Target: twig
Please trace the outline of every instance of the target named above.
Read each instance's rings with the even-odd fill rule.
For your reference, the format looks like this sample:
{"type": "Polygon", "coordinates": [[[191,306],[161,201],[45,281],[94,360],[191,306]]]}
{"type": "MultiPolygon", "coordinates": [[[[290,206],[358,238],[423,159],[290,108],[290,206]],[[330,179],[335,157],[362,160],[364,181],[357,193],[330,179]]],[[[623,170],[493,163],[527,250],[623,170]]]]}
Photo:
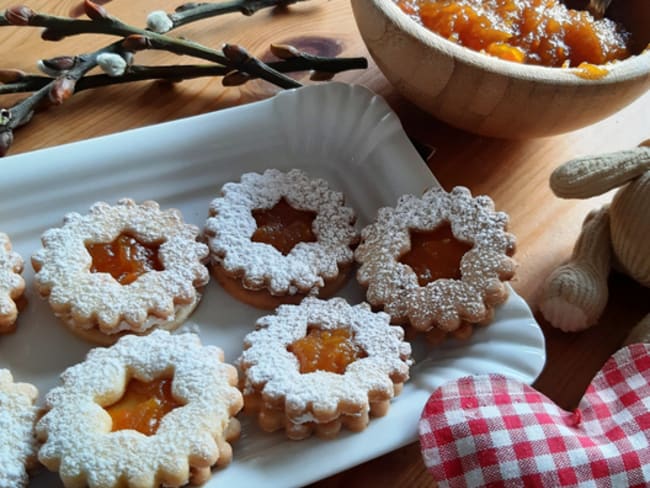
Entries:
{"type": "MultiPolygon", "coordinates": [[[[299,87],[300,83],[272,69],[267,69],[245,52],[230,57],[220,51],[209,48],[197,43],[179,38],[173,38],[150,30],[138,28],[127,24],[114,17],[110,16],[103,8],[86,0],[85,5],[87,14],[91,16],[91,20],[75,19],[36,13],[25,7],[14,7],[6,12],[7,19],[11,22],[9,13],[13,10],[22,10],[20,26],[45,27],[44,35],[48,39],[52,38],[58,40],[69,36],[92,33],[98,34],[113,35],[125,38],[124,46],[130,50],[142,50],[147,49],[164,50],[181,55],[187,55],[228,66],[237,71],[243,71],[264,79],[283,88],[292,88],[299,87]]],[[[228,13],[222,9],[212,9],[212,16],[228,13]]],[[[207,11],[201,19],[208,15],[207,11]]],[[[267,6],[271,5],[267,0],[267,6]]]]}
{"type": "MultiPolygon", "coordinates": [[[[97,65],[97,57],[103,53],[121,53],[120,43],[114,43],[92,53],[76,57],[76,62],[63,74],[55,78],[50,78],[49,82],[41,87],[31,95],[8,110],[6,122],[0,125],[0,130],[11,130],[28,122],[37,108],[46,101],[50,104],[57,105],[61,104],[75,92],[75,85],[86,73],[97,65]]],[[[0,147],[0,157],[2,154],[2,147],[0,147]]]]}
{"type": "Polygon", "coordinates": [[[222,14],[238,12],[246,16],[250,16],[263,8],[286,6],[306,0],[282,0],[278,1],[270,0],[234,0],[220,3],[189,3],[179,6],[174,13],[169,15],[169,18],[172,22],[173,28],[179,27],[188,23],[222,14]]]}
{"type": "MultiPolygon", "coordinates": [[[[225,76],[233,72],[230,68],[212,64],[205,65],[187,65],[153,66],[133,65],[121,76],[115,77],[104,74],[98,75],[86,75],[76,83],[75,92],[79,92],[83,90],[131,82],[151,80],[165,80],[173,82],[211,76],[225,76]]],[[[319,73],[334,74],[353,69],[367,69],[367,60],[361,57],[353,58],[331,58],[315,56],[300,52],[302,56],[283,60],[266,63],[270,67],[280,72],[285,73],[304,71],[310,70],[314,72],[312,78],[316,77],[320,79],[319,73]]],[[[46,76],[21,74],[17,80],[9,83],[0,84],[0,95],[35,91],[52,82],[53,78],[46,76]]]]}
{"type": "Polygon", "coordinates": [[[227,44],[220,50],[211,49],[198,43],[165,35],[170,30],[195,21],[233,12],[251,15],[263,8],[285,6],[305,0],[235,0],[219,3],[187,3],[180,6],[171,15],[161,11],[151,12],[145,29],[131,26],[108,14],[105,9],[89,0],[84,0],[84,10],[90,20],[55,16],[35,12],[26,6],[11,7],[0,15],[0,27],[9,25],[20,26],[45,27],[40,36],[45,40],[58,40],[78,34],[91,33],[118,36],[119,40],[93,52],[75,56],[64,56],[41,61],[41,67],[49,76],[29,75],[18,70],[0,69],[0,94],[27,92],[33,93],[9,109],[0,109],[0,157],[5,154],[13,141],[13,129],[27,123],[35,111],[44,104],[60,104],[76,92],[91,88],[135,81],[155,79],[177,81],[205,76],[222,76],[224,86],[238,85],[259,77],[282,88],[300,87],[300,83],[284,74],[295,71],[313,70],[311,79],[321,81],[330,79],[334,74],[345,70],[367,68],[366,58],[326,58],[301,52],[290,46],[272,46],[271,50],[281,61],[265,63],[249,54],[245,49],[237,45],[227,44]],[[157,49],[210,61],[208,65],[144,66],[129,65],[134,52],[146,49],[157,49]],[[99,63],[109,75],[87,75],[99,63]],[[100,60],[115,64],[107,70],[100,60]]]}

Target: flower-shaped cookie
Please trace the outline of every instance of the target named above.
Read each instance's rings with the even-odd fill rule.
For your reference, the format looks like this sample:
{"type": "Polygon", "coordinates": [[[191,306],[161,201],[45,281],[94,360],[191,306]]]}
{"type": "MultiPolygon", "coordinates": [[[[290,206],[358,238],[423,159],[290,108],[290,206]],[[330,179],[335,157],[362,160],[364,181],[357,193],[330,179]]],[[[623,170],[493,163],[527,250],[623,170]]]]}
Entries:
{"type": "Polygon", "coordinates": [[[225,289],[239,299],[260,308],[272,309],[282,303],[297,303],[307,295],[331,296],[343,283],[353,262],[353,248],[360,238],[355,227],[356,216],[351,208],[344,206],[343,194],[329,189],[327,182],[321,179],[311,179],[303,171],[295,169],[285,173],[271,168],[262,174],[252,173],[243,174],[239,183],[228,183],[223,186],[220,196],[212,201],[205,229],[211,254],[215,276],[225,289]]]}
{"type": "Polygon", "coordinates": [[[492,200],[486,196],[473,197],[467,188],[457,187],[450,192],[431,188],[421,197],[406,195],[400,198],[395,208],[386,207],[379,210],[376,221],[362,230],[362,241],[355,252],[355,258],[360,264],[356,278],[366,289],[367,300],[374,306],[380,307],[391,316],[394,322],[411,325],[414,329],[426,332],[431,340],[441,340],[448,332],[460,338],[471,334],[473,324],[486,324],[492,319],[494,306],[506,300],[509,291],[504,281],[514,276],[515,264],[511,257],[515,248],[515,237],[506,231],[508,216],[502,212],[495,212],[492,200]],[[447,268],[439,276],[436,267],[447,268]],[[418,245],[418,254],[410,254],[418,245]]]}
{"type": "Polygon", "coordinates": [[[52,471],[57,471],[66,487],[87,486],[91,488],[168,486],[177,487],[189,483],[203,483],[210,475],[211,465],[223,466],[231,461],[232,451],[229,442],[239,436],[239,422],[232,417],[242,408],[242,397],[237,387],[237,373],[234,367],[223,362],[223,352],[216,346],[203,346],[195,333],[173,334],[163,330],[157,330],[146,336],[126,335],[111,347],[91,349],[85,361],[67,369],[62,375],[62,385],[50,391],[46,397],[46,413],[36,426],[37,437],[44,443],[39,452],[39,460],[52,471]]]}
{"type": "Polygon", "coordinates": [[[0,231],[0,333],[6,333],[14,331],[15,323],[18,314],[18,310],[15,302],[23,293],[25,286],[24,280],[20,274],[23,269],[23,260],[17,253],[13,251],[9,237],[0,231]]]}
{"type": "Polygon", "coordinates": [[[34,405],[38,394],[37,390],[33,385],[25,383],[14,383],[11,373],[5,369],[0,369],[0,488],[17,488],[26,487],[28,483],[28,470],[36,465],[36,440],[34,434],[34,426],[37,416],[37,409],[34,405]]]}
{"type": "Polygon", "coordinates": [[[203,262],[208,256],[207,245],[196,241],[200,229],[185,222],[177,209],[161,210],[156,202],[146,201],[139,205],[130,199],[122,199],[114,206],[101,202],[94,204],[87,215],[72,213],[65,216],[63,227],[47,230],[42,237],[43,248],[34,254],[31,261],[36,272],[35,284],[42,297],[47,297],[54,312],[72,331],[85,338],[103,344],[112,343],[125,333],[145,333],[154,328],[172,329],[180,325],[196,306],[201,296],[200,289],[209,281],[209,273],[203,262]]]}
{"type": "Polygon", "coordinates": [[[325,300],[307,297],[298,305],[282,305],[271,315],[260,318],[257,322],[258,329],[248,334],[244,341],[244,350],[239,361],[244,378],[245,409],[257,415],[262,430],[269,431],[285,428],[288,437],[295,440],[307,437],[315,430],[318,436],[328,438],[337,435],[342,425],[353,431],[363,430],[367,425],[369,416],[381,416],[387,413],[392,398],[399,393],[409,374],[411,346],[403,338],[403,328],[389,325],[389,316],[383,312],[373,313],[368,304],[349,305],[342,297],[325,300]]]}

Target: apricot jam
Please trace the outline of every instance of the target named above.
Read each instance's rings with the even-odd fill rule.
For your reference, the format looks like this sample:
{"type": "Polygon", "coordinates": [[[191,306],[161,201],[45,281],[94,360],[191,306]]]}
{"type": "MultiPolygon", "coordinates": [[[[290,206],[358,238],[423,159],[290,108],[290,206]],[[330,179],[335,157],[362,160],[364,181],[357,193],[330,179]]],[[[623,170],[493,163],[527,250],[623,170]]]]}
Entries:
{"type": "Polygon", "coordinates": [[[472,245],[460,241],[453,236],[450,225],[446,223],[431,231],[424,231],[410,230],[411,249],[400,258],[399,262],[410,266],[417,275],[419,285],[423,286],[438,279],[461,279],[460,265],[463,255],[472,248],[472,245]]]}
{"type": "Polygon", "coordinates": [[[92,258],[91,272],[101,272],[110,273],[120,284],[125,285],[132,283],[141,275],[151,270],[162,271],[164,268],[158,257],[159,245],[144,244],[128,234],[121,234],[111,243],[87,244],[86,248],[92,258]]]}
{"type": "Polygon", "coordinates": [[[602,67],[587,63],[581,63],[577,68],[576,75],[581,78],[586,79],[595,80],[603,78],[608,72],[608,70],[602,67]]]}
{"type": "Polygon", "coordinates": [[[298,358],[301,373],[308,373],[320,370],[340,374],[344,373],[348,365],[358,359],[366,356],[365,351],[353,342],[349,330],[345,329],[322,330],[316,327],[311,327],[306,336],[295,341],[288,346],[288,351],[292,353],[298,358]]]}
{"type": "Polygon", "coordinates": [[[595,20],[587,11],[569,9],[558,0],[394,0],[403,11],[429,29],[447,39],[474,50],[482,52],[510,61],[554,67],[575,67],[583,63],[598,65],[630,56],[629,48],[630,34],[610,19],[595,20]]]}
{"type": "Polygon", "coordinates": [[[266,243],[272,245],[284,255],[288,254],[295,245],[301,242],[313,242],[317,240],[312,230],[312,224],[316,216],[316,212],[295,209],[282,197],[275,206],[269,209],[256,209],[252,211],[258,227],[252,237],[252,241],[266,243]]]}
{"type": "Polygon", "coordinates": [[[112,432],[129,429],[135,430],[146,435],[151,435],[155,434],[163,417],[172,410],[182,405],[173,396],[171,392],[172,379],[163,378],[148,382],[142,382],[132,378],[128,383],[123,396],[119,401],[105,409],[112,418],[112,432]]]}

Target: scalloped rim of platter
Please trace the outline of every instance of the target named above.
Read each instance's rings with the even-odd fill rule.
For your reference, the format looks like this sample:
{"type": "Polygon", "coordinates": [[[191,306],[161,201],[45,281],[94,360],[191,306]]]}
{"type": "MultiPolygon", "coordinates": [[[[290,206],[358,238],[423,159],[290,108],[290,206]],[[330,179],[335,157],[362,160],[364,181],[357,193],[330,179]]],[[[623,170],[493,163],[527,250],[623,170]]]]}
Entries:
{"type": "MultiPolygon", "coordinates": [[[[419,194],[438,183],[407,138],[397,117],[382,98],[360,86],[330,83],[282,92],[271,99],[193,117],[5,158],[0,189],[4,201],[0,213],[0,231],[6,232],[25,261],[28,305],[19,317],[15,334],[0,337],[0,367],[10,368],[16,381],[33,383],[40,389],[39,402],[48,390],[57,385],[60,372],[83,359],[92,346],[81,341],[56,322],[47,305],[32,288],[33,274],[28,258],[40,247],[40,236],[47,228],[60,226],[64,215],[72,211],[85,213],[92,203],[101,200],[113,203],[120,197],[157,200],[163,208],[178,207],[188,222],[203,227],[209,203],[224,182],[238,180],[242,173],[274,167],[285,171],[296,166],[316,177],[324,177],[334,189],[344,192],[348,204],[357,210],[360,227],[371,221],[380,206],[392,206],[403,193],[419,194]]],[[[502,373],[531,385],[541,371],[545,361],[544,337],[527,304],[513,290],[508,301],[497,309],[494,324],[476,331],[468,341],[448,341],[433,350],[414,342],[414,355],[417,360],[402,394],[395,399],[387,416],[372,420],[365,431],[355,434],[344,432],[335,440],[325,441],[313,438],[298,442],[286,440],[283,433],[265,434],[249,419],[242,418],[243,437],[234,445],[234,461],[223,470],[216,470],[205,486],[302,486],[364,462],[417,440],[417,420],[430,393],[444,382],[471,374],[502,373]]],[[[188,322],[187,330],[198,330],[204,343],[215,344],[223,348],[229,363],[238,357],[244,335],[252,329],[257,318],[267,313],[236,302],[212,280],[205,290],[204,298],[188,322]]],[[[42,472],[33,477],[30,487],[61,486],[56,475],[42,472]]],[[[363,299],[363,292],[352,278],[340,294],[354,304],[363,299]]]]}

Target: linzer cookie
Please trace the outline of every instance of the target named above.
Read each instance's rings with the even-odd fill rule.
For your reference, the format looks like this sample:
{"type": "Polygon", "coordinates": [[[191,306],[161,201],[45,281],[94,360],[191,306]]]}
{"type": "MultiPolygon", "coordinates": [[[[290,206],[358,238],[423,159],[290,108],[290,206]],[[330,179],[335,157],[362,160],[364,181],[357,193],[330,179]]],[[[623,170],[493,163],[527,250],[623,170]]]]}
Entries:
{"type": "Polygon", "coordinates": [[[329,438],[336,436],[342,427],[355,431],[362,431],[367,426],[370,416],[384,416],[387,412],[392,398],[399,393],[409,374],[411,347],[403,338],[403,328],[389,325],[389,316],[382,312],[372,312],[368,304],[350,305],[342,298],[323,300],[309,296],[298,305],[282,305],[272,314],[257,320],[257,330],[248,334],[244,341],[244,349],[239,362],[243,376],[245,412],[256,415],[262,429],[269,432],[284,428],[288,437],[295,440],[306,438],[314,432],[320,437],[329,438]]]}
{"type": "Polygon", "coordinates": [[[420,197],[406,195],[400,198],[395,208],[381,208],[375,222],[362,229],[362,241],[356,250],[355,257],[359,264],[357,279],[366,289],[367,300],[374,306],[382,309],[390,315],[394,323],[409,325],[418,331],[426,332],[428,339],[434,343],[442,340],[449,334],[461,339],[470,336],[474,324],[486,324],[492,321],[494,306],[507,300],[508,290],[505,282],[514,276],[515,263],[511,257],[515,249],[515,237],[506,231],[508,218],[504,212],[495,212],[492,200],[486,196],[473,197],[467,188],[457,186],[450,193],[433,188],[420,197]]]}
{"type": "Polygon", "coordinates": [[[130,487],[178,487],[189,483],[202,484],[210,477],[212,466],[226,466],[232,459],[231,442],[239,437],[240,424],[234,417],[242,406],[242,397],[237,387],[237,373],[234,367],[223,362],[223,351],[215,346],[203,345],[194,333],[173,334],[163,330],[157,330],[146,336],[127,335],[111,347],[94,349],[89,352],[85,361],[69,368],[62,375],[62,385],[50,391],[45,398],[46,413],[36,425],[37,437],[43,444],[39,451],[39,460],[50,470],[57,471],[66,487],[88,486],[93,488],[130,487]]]}
{"type": "Polygon", "coordinates": [[[17,253],[13,251],[9,237],[0,231],[0,334],[12,332],[15,328],[15,324],[18,313],[18,308],[16,302],[23,294],[25,286],[25,282],[21,275],[23,268],[23,260],[17,253]]]}
{"type": "Polygon", "coordinates": [[[220,196],[212,201],[205,229],[211,254],[213,273],[225,290],[243,302],[270,310],[283,303],[297,303],[306,296],[330,297],[342,286],[353,263],[353,249],[359,238],[355,225],[355,212],[345,205],[342,193],[331,191],[323,179],[310,179],[303,171],[295,169],[285,173],[271,168],[262,174],[252,173],[244,174],[239,183],[228,183],[223,186],[220,196]]]}
{"type": "Polygon", "coordinates": [[[34,427],[38,410],[34,405],[39,391],[32,385],[27,383],[14,383],[11,373],[5,369],[0,369],[0,488],[22,488],[28,485],[29,478],[28,471],[36,465],[36,455],[37,445],[34,433],[34,427]]]}
{"type": "Polygon", "coordinates": [[[204,262],[208,255],[207,245],[196,241],[200,229],[185,222],[177,209],[161,210],[156,202],[146,201],[139,205],[130,199],[122,199],[114,206],[101,202],[94,204],[87,215],[72,213],[65,216],[63,227],[47,230],[42,237],[43,248],[34,254],[32,261],[35,272],[35,285],[42,297],[47,298],[56,316],[77,335],[100,344],[110,344],[126,333],[144,334],[155,328],[173,329],[179,326],[195,308],[201,297],[201,290],[210,278],[204,262]]]}

